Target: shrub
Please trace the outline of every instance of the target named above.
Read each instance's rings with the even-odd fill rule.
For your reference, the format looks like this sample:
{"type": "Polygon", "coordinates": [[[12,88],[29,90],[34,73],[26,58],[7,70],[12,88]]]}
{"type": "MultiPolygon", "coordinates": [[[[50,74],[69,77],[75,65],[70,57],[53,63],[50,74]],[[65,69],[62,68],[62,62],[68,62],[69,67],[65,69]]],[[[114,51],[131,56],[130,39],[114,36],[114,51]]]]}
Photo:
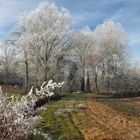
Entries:
{"type": "Polygon", "coordinates": [[[14,96],[9,97],[5,94],[2,91],[1,86],[0,89],[0,140],[15,140],[26,139],[30,134],[34,133],[35,124],[36,124],[38,119],[40,118],[36,113],[37,110],[39,110],[38,108],[34,108],[35,104],[38,100],[40,98],[46,97],[50,97],[54,94],[52,91],[53,89],[57,87],[60,87],[64,84],[62,83],[56,83],[51,80],[47,83],[45,82],[41,85],[40,90],[36,89],[35,92],[33,91],[34,87],[33,86],[28,94],[28,95],[23,96],[20,100],[17,100],[14,96]]]}

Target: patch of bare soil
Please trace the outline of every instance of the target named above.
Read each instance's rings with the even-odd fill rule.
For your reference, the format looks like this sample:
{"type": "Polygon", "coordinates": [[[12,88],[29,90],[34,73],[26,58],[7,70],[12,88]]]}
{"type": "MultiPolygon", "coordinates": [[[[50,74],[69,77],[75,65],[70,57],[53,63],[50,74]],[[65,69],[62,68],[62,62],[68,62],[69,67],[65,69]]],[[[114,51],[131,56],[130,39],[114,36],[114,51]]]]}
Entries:
{"type": "Polygon", "coordinates": [[[97,122],[106,128],[110,131],[110,134],[106,133],[105,129],[104,131],[100,129],[96,128],[91,128],[85,131],[84,135],[86,140],[140,140],[140,117],[134,118],[136,117],[131,117],[121,112],[117,111],[112,108],[108,106],[98,102],[94,100],[87,100],[86,102],[88,107],[87,112],[87,116],[88,114],[90,118],[89,122],[93,120],[97,122]]]}
{"type": "Polygon", "coordinates": [[[101,130],[97,128],[90,128],[92,129],[88,129],[85,133],[85,140],[115,140],[112,135],[107,134],[101,130]]]}

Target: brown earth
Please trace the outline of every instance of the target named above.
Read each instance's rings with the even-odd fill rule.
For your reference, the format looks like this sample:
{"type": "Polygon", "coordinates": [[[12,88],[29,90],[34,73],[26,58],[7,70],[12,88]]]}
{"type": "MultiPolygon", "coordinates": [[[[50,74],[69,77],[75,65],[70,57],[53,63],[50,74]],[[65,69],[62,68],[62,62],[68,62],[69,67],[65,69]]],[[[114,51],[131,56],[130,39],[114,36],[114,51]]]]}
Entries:
{"type": "Polygon", "coordinates": [[[111,107],[104,104],[98,102],[94,100],[86,100],[86,101],[88,108],[86,112],[90,123],[95,122],[99,123],[102,126],[107,129],[101,129],[93,127],[89,129],[85,130],[83,130],[83,135],[84,133],[85,140],[140,140],[140,117],[137,117],[129,116],[126,114],[122,112],[115,110],[111,107]]]}

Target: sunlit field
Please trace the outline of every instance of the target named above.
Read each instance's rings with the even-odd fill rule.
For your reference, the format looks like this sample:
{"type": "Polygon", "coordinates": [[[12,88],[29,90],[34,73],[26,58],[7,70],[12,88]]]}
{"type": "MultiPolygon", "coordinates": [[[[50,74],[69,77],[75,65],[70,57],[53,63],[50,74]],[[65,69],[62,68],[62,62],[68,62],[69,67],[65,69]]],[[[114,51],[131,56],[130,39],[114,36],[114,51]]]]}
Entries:
{"type": "MultiPolygon", "coordinates": [[[[121,140],[126,139],[126,140],[130,138],[133,139],[137,140],[139,139],[140,115],[140,98],[126,99],[93,99],[98,97],[92,93],[93,94],[88,94],[84,93],[83,95],[77,94],[74,97],[70,96],[70,98],[67,97],[55,102],[51,102],[51,103],[47,105],[47,111],[43,111],[40,115],[44,118],[41,121],[41,126],[46,127],[46,129],[45,130],[49,132],[54,138],[57,138],[61,140],[66,139],[68,140],[75,139],[83,140],[96,139],[116,140],[117,139],[121,140]]],[[[101,98],[104,98],[104,96],[100,95],[101,98]]]]}

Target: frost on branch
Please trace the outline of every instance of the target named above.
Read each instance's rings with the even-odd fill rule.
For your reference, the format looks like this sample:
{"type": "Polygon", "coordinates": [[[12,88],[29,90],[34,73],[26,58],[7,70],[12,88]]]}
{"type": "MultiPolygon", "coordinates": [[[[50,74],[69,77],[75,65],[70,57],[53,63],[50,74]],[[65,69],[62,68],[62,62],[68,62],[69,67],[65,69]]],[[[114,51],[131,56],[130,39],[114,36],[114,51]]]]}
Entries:
{"type": "Polygon", "coordinates": [[[35,92],[33,92],[33,88],[35,88],[32,86],[30,91],[27,95],[23,96],[20,100],[17,100],[14,96],[9,97],[5,94],[2,91],[1,86],[0,89],[0,140],[13,140],[26,139],[29,135],[33,133],[34,127],[36,123],[39,118],[40,117],[36,115],[36,109],[34,109],[35,103],[37,102],[38,98],[43,96],[50,97],[55,94],[51,91],[57,87],[59,88],[60,87],[64,84],[62,83],[56,83],[51,80],[48,83],[48,85],[45,81],[41,86],[39,91],[37,88],[35,92]]]}
{"type": "Polygon", "coordinates": [[[59,83],[53,82],[53,80],[50,80],[47,85],[45,81],[41,86],[40,90],[39,91],[36,87],[36,94],[40,96],[45,96],[50,97],[55,94],[51,91],[54,90],[56,88],[60,88],[64,83],[65,82],[59,83]]]}

